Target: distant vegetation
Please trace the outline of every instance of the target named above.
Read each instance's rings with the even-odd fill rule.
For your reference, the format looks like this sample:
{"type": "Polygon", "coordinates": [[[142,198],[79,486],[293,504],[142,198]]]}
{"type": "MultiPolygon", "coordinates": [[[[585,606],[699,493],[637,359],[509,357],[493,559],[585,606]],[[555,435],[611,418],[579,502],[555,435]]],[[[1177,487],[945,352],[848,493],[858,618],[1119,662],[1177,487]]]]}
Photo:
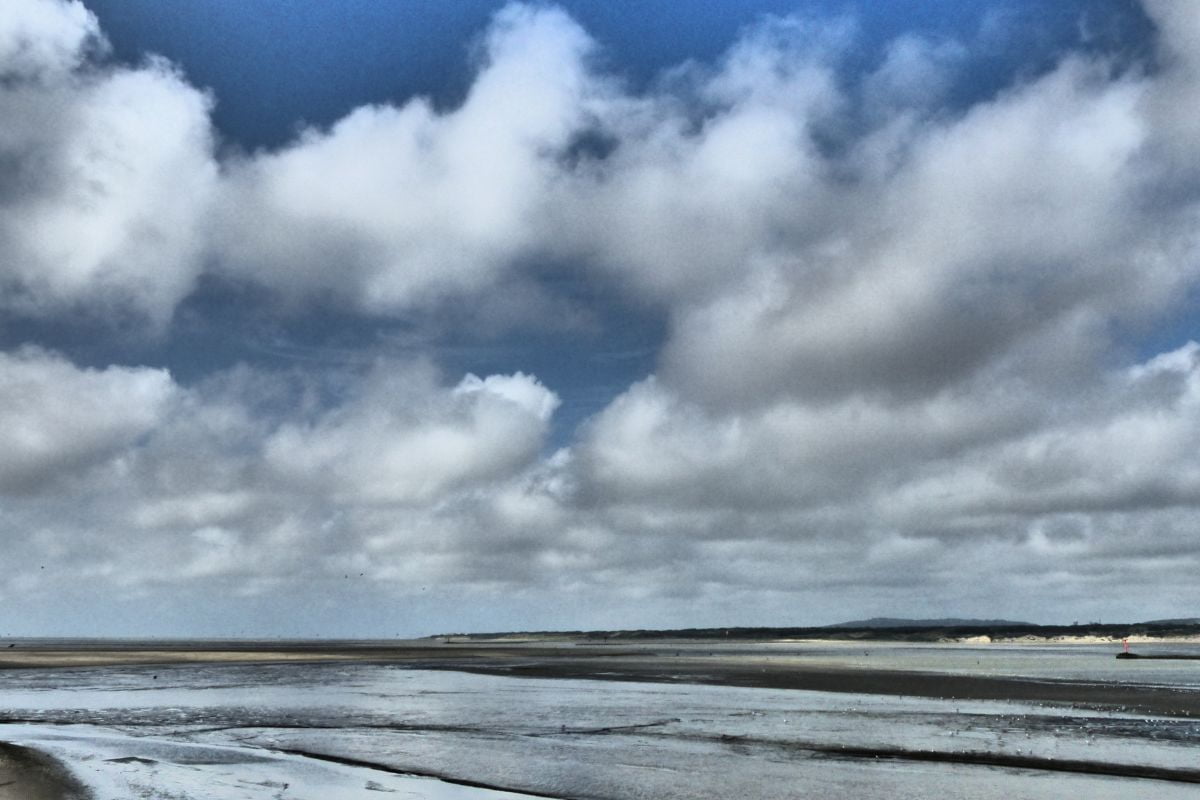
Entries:
{"type": "Polygon", "coordinates": [[[929,619],[913,619],[883,618],[877,617],[872,619],[838,623],[828,626],[830,628],[912,628],[916,627],[925,628],[986,628],[1031,627],[1033,623],[1005,620],[984,620],[951,618],[929,619]]]}
{"type": "Polygon", "coordinates": [[[628,641],[660,639],[747,641],[764,641],[786,639],[813,639],[907,641],[935,641],[986,635],[993,639],[1075,637],[1123,638],[1133,636],[1167,637],[1200,636],[1200,618],[1187,618],[1127,623],[1110,623],[1092,622],[1067,625],[1040,625],[1015,621],[958,619],[912,620],[885,618],[876,618],[819,627],[757,627],[701,628],[664,630],[544,631],[453,634],[431,637],[469,641],[507,639],[610,641],[628,641]]]}

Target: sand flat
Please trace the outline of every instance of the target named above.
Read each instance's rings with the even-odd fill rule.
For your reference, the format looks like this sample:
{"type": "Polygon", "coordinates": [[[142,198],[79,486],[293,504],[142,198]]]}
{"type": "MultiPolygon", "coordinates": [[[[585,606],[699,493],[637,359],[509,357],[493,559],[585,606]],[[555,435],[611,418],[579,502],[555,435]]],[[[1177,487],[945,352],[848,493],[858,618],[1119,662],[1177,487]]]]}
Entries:
{"type": "MultiPolygon", "coordinates": [[[[1067,703],[1093,707],[1117,707],[1200,719],[1200,691],[1123,680],[1146,667],[1120,666],[1121,680],[964,673],[942,668],[941,657],[969,652],[954,644],[906,646],[931,654],[930,660],[913,667],[887,658],[887,649],[876,646],[877,658],[847,659],[869,645],[840,642],[833,651],[816,642],[797,643],[781,651],[772,645],[658,641],[604,645],[589,641],[444,643],[420,640],[400,642],[342,642],[130,643],[69,643],[32,644],[0,651],[0,667],[42,669],[138,665],[369,662],[401,665],[411,668],[472,672],[512,677],[594,679],[610,681],[693,683],[746,687],[966,699],[988,699],[1067,703]]],[[[1101,665],[1116,664],[1102,651],[1094,656],[1101,665]]]]}
{"type": "MultiPolygon", "coordinates": [[[[607,680],[572,680],[561,667],[569,654],[511,650],[474,664],[501,668],[501,674],[478,674],[449,667],[432,671],[376,659],[273,664],[183,663],[167,666],[18,670],[1,675],[7,719],[0,726],[0,738],[48,753],[69,767],[102,800],[147,796],[233,800],[357,800],[390,789],[414,798],[481,797],[482,787],[537,796],[693,800],[780,796],[780,787],[803,787],[808,796],[878,799],[943,795],[983,800],[1074,797],[1114,800],[1131,796],[1194,797],[1199,777],[1194,766],[1200,723],[1174,717],[1135,714],[1123,709],[1088,710],[1073,705],[773,689],[740,685],[738,668],[718,675],[680,681],[669,678],[689,671],[672,653],[610,658],[607,680]],[[662,683],[627,680],[645,666],[667,669],[662,683]],[[555,678],[533,677],[526,667],[555,668],[555,678]]],[[[714,667],[724,660],[747,668],[752,654],[719,655],[697,654],[692,663],[714,667]]],[[[1113,659],[1101,650],[1083,656],[1126,667],[1113,659]]],[[[605,664],[592,653],[584,657],[597,671],[605,664]]]]}
{"type": "Polygon", "coordinates": [[[221,651],[156,649],[152,650],[121,650],[117,651],[95,650],[72,651],[68,650],[31,650],[0,653],[0,668],[42,668],[189,663],[254,663],[296,661],[311,662],[327,660],[342,660],[354,658],[352,654],[338,653],[280,651],[221,651]]]}

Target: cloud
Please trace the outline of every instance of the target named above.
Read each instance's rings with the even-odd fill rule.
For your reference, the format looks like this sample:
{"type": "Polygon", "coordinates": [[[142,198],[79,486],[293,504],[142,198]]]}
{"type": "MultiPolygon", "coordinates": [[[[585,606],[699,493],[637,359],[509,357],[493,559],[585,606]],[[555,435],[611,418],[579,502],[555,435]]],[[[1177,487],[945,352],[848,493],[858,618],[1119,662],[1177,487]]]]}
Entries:
{"type": "Polygon", "coordinates": [[[131,68],[107,65],[96,20],[76,3],[23,0],[0,33],[9,80],[0,99],[10,110],[0,148],[10,173],[0,236],[7,249],[5,303],[28,314],[122,306],[164,321],[192,286],[205,256],[216,273],[258,284],[291,301],[333,296],[371,314],[402,315],[466,299],[529,309],[529,298],[552,290],[527,269],[548,259],[666,310],[674,329],[665,372],[705,392],[702,364],[777,341],[771,372],[812,373],[809,384],[853,383],[888,371],[881,384],[936,381],[942,369],[924,356],[939,331],[955,330],[958,347],[946,355],[947,374],[976,367],[1037,317],[1051,324],[1084,308],[1108,316],[1152,312],[1179,286],[1168,269],[1127,285],[1179,238],[1179,209],[1147,208],[1147,183],[1167,169],[1153,156],[1184,140],[1192,67],[1187,53],[1188,12],[1152,3],[1164,30],[1160,73],[1116,75],[1105,57],[1066,56],[1058,67],[961,112],[938,111],[938,99],[955,85],[966,46],[907,35],[891,43],[874,73],[847,76],[847,56],[857,45],[853,23],[780,17],[752,26],[715,65],[685,64],[638,95],[596,67],[597,44],[560,9],[511,4],[498,13],[480,44],[477,74],[461,106],[437,110],[425,98],[358,108],[327,129],[310,129],[279,150],[228,157],[216,173],[207,99],[162,59],[131,68]],[[820,355],[832,342],[855,349],[865,369],[844,378],[820,355]],[[1021,310],[1031,296],[1047,306],[1021,310]]]}
{"type": "Polygon", "coordinates": [[[883,62],[878,69],[867,77],[862,90],[865,110],[878,121],[886,121],[896,116],[936,113],[937,108],[959,78],[958,70],[968,59],[968,50],[963,44],[953,41],[932,42],[917,36],[908,35],[900,37],[888,44],[883,62]]]}
{"type": "Polygon", "coordinates": [[[119,454],[163,421],[177,390],[166,371],[143,368],[110,367],[103,370],[81,370],[56,355],[28,347],[13,354],[0,354],[0,448],[6,454],[0,462],[0,493],[49,493],[54,488],[87,468],[119,454]]]}
{"type": "MultiPolygon", "coordinates": [[[[914,591],[935,604],[940,593],[980,612],[1009,596],[1013,581],[997,579],[995,568],[1052,578],[1084,607],[1115,559],[1133,574],[1164,558],[1192,558],[1189,521],[1200,498],[1200,476],[1191,464],[1200,423],[1200,347],[1193,344],[1129,368],[1116,369],[1056,404],[996,382],[899,404],[874,398],[817,407],[789,399],[735,415],[706,409],[655,378],[636,385],[599,415],[572,449],[541,456],[556,397],[529,375],[501,375],[447,382],[427,364],[382,362],[363,374],[304,375],[236,369],[184,390],[153,370],[81,371],[55,356],[34,351],[4,372],[38,377],[37,406],[61,434],[60,455],[25,468],[25,476],[50,473],[73,482],[71,493],[33,492],[7,474],[4,529],[31,532],[12,543],[12,564],[52,563],[57,580],[105,588],[126,599],[219,586],[226,605],[302,591],[343,592],[351,575],[372,595],[406,597],[432,585],[455,589],[462,603],[500,594],[517,604],[570,591],[612,610],[586,616],[597,624],[629,624],[628,619],[687,622],[699,614],[737,620],[740,607],[793,619],[795,601],[808,603],[804,620],[845,615],[847,591],[865,612],[883,597],[911,604],[914,591]],[[116,418],[103,427],[95,407],[77,411],[96,430],[82,435],[52,398],[90,396],[116,418]],[[104,382],[123,401],[102,404],[104,382]]],[[[36,598],[51,585],[18,569],[0,588],[36,598]]],[[[29,420],[16,420],[11,429],[32,430],[29,420]]]]}
{"type": "MultiPolygon", "coordinates": [[[[920,608],[915,592],[945,608],[1020,605],[1018,591],[1039,595],[1025,613],[1042,619],[1039,603],[1098,604],[1088,597],[1119,567],[1146,573],[1170,557],[1196,558],[1184,531],[1200,497],[1191,458],[1199,425],[1194,402],[1195,344],[1129,364],[1129,348],[1117,335],[1167,317],[1196,285],[1195,190],[1172,165],[1191,141],[1165,113],[1198,85],[1182,52],[1192,12],[1179,12],[1159,71],[1121,70],[1102,57],[1066,55],[1056,66],[958,112],[934,113],[921,97],[887,108],[893,58],[863,85],[871,124],[831,148],[816,147],[820,133],[839,129],[825,118],[816,126],[763,91],[769,107],[792,121],[806,145],[785,147],[772,175],[803,175],[793,187],[757,190],[747,201],[765,218],[776,208],[796,213],[783,234],[740,237],[738,225],[724,226],[717,208],[691,221],[695,230],[727,232],[741,253],[705,248],[671,276],[676,285],[631,283],[655,292],[673,322],[658,374],[623,393],[585,428],[572,456],[578,499],[625,545],[688,565],[674,586],[692,586],[697,602],[712,603],[707,585],[748,592],[776,590],[807,598],[820,589],[920,608]],[[1049,578],[1056,588],[1039,592],[1035,582],[1049,578]]],[[[669,139],[665,152],[689,152],[697,134],[745,111],[717,108],[709,118],[669,139]]],[[[855,98],[845,83],[825,81],[839,97],[821,107],[836,115],[855,98]]],[[[624,165],[612,158],[594,168],[615,182],[624,165]]],[[[656,235],[670,227],[642,214],[641,223],[656,235]]],[[[667,183],[663,194],[693,195],[667,183]]],[[[949,81],[945,67],[921,63],[949,81]]],[[[748,199],[731,192],[735,210],[748,199]]]]}
{"type": "MultiPolygon", "coordinates": [[[[659,587],[664,594],[683,589],[702,599],[711,585],[741,591],[841,592],[852,586],[869,603],[895,592],[944,593],[942,609],[959,602],[979,608],[1017,602],[1011,576],[1053,576],[1079,604],[1117,568],[1140,573],[1169,558],[1196,559],[1195,545],[1186,532],[1200,502],[1200,475],[1193,462],[1200,422],[1200,346],[1192,343],[1132,367],[1110,371],[1072,396],[1028,394],[989,382],[903,403],[865,398],[818,406],[787,400],[741,414],[715,414],[656,380],[633,386],[591,424],[574,454],[573,473],[579,485],[577,507],[616,536],[625,555],[639,552],[625,572],[645,581],[655,565],[668,561],[681,571],[659,587]]],[[[1058,595],[1060,586],[1043,594],[1027,586],[1039,598],[1058,595]]],[[[600,564],[624,563],[606,552],[600,564]]]]}
{"type": "Polygon", "coordinates": [[[471,374],[450,391],[438,386],[430,368],[397,369],[381,364],[353,393],[352,397],[307,424],[287,423],[272,434],[264,446],[268,467],[286,479],[354,502],[429,503],[462,486],[505,478],[528,466],[540,452],[558,398],[529,375],[491,376],[483,380],[471,374]]]}
{"type": "MultiPolygon", "coordinates": [[[[1190,243],[1190,227],[1145,206],[1145,148],[1150,126],[1141,109],[1148,85],[1136,77],[1112,78],[1109,64],[1067,58],[1054,71],[952,117],[924,119],[905,112],[828,154],[817,143],[821,122],[779,99],[804,95],[783,91],[777,70],[764,72],[760,83],[777,85],[707,119],[700,135],[671,137],[661,151],[701,156],[700,138],[751,116],[777,120],[788,135],[765,141],[740,128],[733,138],[740,146],[721,153],[694,189],[672,176],[657,185],[662,204],[650,209],[634,191],[621,190],[610,204],[656,239],[614,235],[608,255],[637,246],[655,265],[622,258],[630,284],[658,291],[673,323],[663,358],[663,378],[713,404],[736,406],[788,396],[828,401],[862,391],[891,393],[934,392],[1037,342],[1077,359],[1079,338],[1101,336],[1106,325],[1160,313],[1196,275],[1172,256],[1190,243]],[[713,199],[692,215],[688,204],[707,196],[713,199]],[[648,286],[669,276],[675,285],[648,286]],[[719,170],[741,170],[734,179],[719,170]],[[759,177],[747,183],[745,169],[759,177]]],[[[618,157],[595,168],[606,176],[603,185],[580,193],[593,198],[633,174],[618,157]]],[[[804,71],[803,85],[837,93],[828,68],[804,71]]],[[[625,220],[607,220],[605,230],[624,231],[625,220]]],[[[844,96],[820,106],[836,110],[850,101],[844,96]]]]}
{"type": "Polygon", "coordinates": [[[0,24],[0,174],[0,248],[6,255],[0,267],[0,303],[11,312],[38,317],[81,312],[86,316],[130,315],[163,325],[198,275],[203,242],[200,225],[216,182],[207,96],[190,86],[168,63],[152,58],[138,68],[108,66],[97,55],[105,45],[95,20],[80,4],[49,0],[18,0],[0,24]]]}
{"type": "Polygon", "coordinates": [[[0,517],[14,571],[0,579],[0,591],[47,592],[60,580],[110,589],[125,599],[150,596],[168,586],[221,585],[234,598],[295,591],[297,574],[319,581],[340,580],[351,571],[379,591],[411,592],[405,581],[494,584],[485,567],[540,550],[557,509],[542,487],[553,481],[538,464],[558,398],[531,375],[473,375],[449,385],[427,362],[381,362],[363,373],[279,373],[237,368],[182,388],[160,370],[119,368],[81,370],[57,355],[31,350],[0,360],[1,443],[9,455],[0,474],[0,490],[8,496],[0,517]],[[29,575],[27,564],[54,564],[53,575],[29,575]]]}
{"type": "Polygon", "coordinates": [[[80,2],[46,2],[42,0],[13,0],[0,24],[0,64],[4,75],[10,79],[15,77],[34,78],[51,75],[56,76],[69,72],[81,65],[87,46],[98,47],[103,43],[96,18],[80,2]]]}
{"type": "Polygon", "coordinates": [[[1193,342],[1112,376],[1094,398],[1097,408],[1074,402],[1073,413],[1054,424],[1041,426],[1008,442],[994,442],[988,450],[974,455],[970,462],[953,463],[918,480],[899,493],[902,506],[936,494],[945,514],[1003,514],[1029,518],[1037,515],[1132,513],[1165,509],[1194,508],[1200,505],[1200,475],[1191,458],[1200,430],[1200,345],[1193,342]]]}
{"type": "Polygon", "coordinates": [[[1147,112],[1153,119],[1159,135],[1156,143],[1170,159],[1170,166],[1183,172],[1194,185],[1197,176],[1194,164],[1197,140],[1200,135],[1200,123],[1188,110],[1200,97],[1200,11],[1190,4],[1173,3],[1162,0],[1143,0],[1142,6],[1156,26],[1159,66],[1161,71],[1153,76],[1153,89],[1147,102],[1147,112]]]}
{"type": "Polygon", "coordinates": [[[611,143],[604,157],[584,159],[561,180],[547,210],[556,246],[615,279],[625,290],[671,306],[715,294],[741,282],[757,257],[821,235],[830,199],[816,133],[835,124],[844,99],[839,91],[834,55],[849,35],[843,27],[826,28],[795,20],[777,20],[754,29],[734,46],[715,69],[685,68],[647,96],[608,96],[594,125],[611,143]]]}
{"type": "Polygon", "coordinates": [[[327,130],[307,130],[297,142],[276,152],[257,154],[231,165],[223,189],[217,246],[222,271],[272,287],[289,296],[331,292],[355,306],[377,312],[397,312],[429,306],[447,297],[477,295],[507,277],[515,261],[537,247],[538,214],[556,169],[555,157],[566,148],[585,117],[593,77],[585,66],[593,42],[560,10],[510,4],[497,15],[483,43],[480,69],[462,106],[446,112],[435,110],[427,99],[415,98],[400,106],[384,105],[359,108],[327,130]]]}
{"type": "MultiPolygon", "coordinates": [[[[901,37],[870,73],[852,75],[853,24],[787,17],[754,25],[714,64],[683,64],[637,92],[597,67],[597,44],[559,9],[508,5],[480,41],[478,72],[461,106],[438,109],[422,98],[361,108],[276,150],[213,159],[208,98],[157,59],[131,69],[106,63],[96,21],[76,4],[22,1],[0,24],[0,193],[0,303],[24,315],[137,313],[164,324],[202,270],[260,286],[271,299],[337,298],[347,312],[414,322],[453,306],[463,341],[484,336],[477,307],[523,309],[522,295],[558,292],[546,269],[612,304],[610,318],[632,307],[665,319],[668,335],[655,372],[623,390],[558,452],[547,452],[558,392],[526,372],[453,378],[429,360],[381,360],[364,369],[281,372],[239,366],[180,387],[163,371],[133,366],[90,371],[37,348],[0,355],[0,447],[12,455],[0,468],[1,520],[15,564],[49,560],[81,585],[116,587],[122,597],[214,589],[223,597],[413,598],[427,585],[523,616],[523,625],[819,621],[903,609],[905,614],[1055,617],[1057,607],[1104,613],[1113,569],[1157,576],[1192,601],[1200,419],[1200,347],[1163,332],[1198,281],[1194,100],[1200,91],[1192,41],[1200,16],[1185,4],[1146,3],[1159,31],[1157,63],[1129,65],[1096,53],[1069,53],[1040,73],[1018,75],[997,95],[960,102],[968,44],[901,37]],[[1154,333],[1167,352],[1144,353],[1129,331],[1154,333]]],[[[49,593],[42,577],[5,577],[0,592],[49,593]]]]}

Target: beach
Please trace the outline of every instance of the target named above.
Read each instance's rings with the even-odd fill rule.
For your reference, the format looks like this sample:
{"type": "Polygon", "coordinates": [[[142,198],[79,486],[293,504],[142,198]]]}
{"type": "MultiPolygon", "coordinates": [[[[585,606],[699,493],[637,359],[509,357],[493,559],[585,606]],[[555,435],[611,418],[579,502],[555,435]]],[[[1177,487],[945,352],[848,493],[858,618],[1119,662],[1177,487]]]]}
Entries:
{"type": "MultiPolygon", "coordinates": [[[[963,643],[915,646],[883,642],[852,643],[836,641],[745,643],[653,641],[600,645],[585,641],[516,641],[445,643],[435,640],[417,640],[400,643],[354,642],[303,642],[286,644],[252,642],[150,643],[146,642],[44,643],[0,652],[0,670],[18,668],[63,668],[200,664],[366,662],[517,677],[653,682],[687,682],[729,686],[964,699],[1068,703],[1083,707],[1110,707],[1200,719],[1200,692],[1184,692],[1152,682],[1118,680],[1119,676],[1145,675],[1148,670],[1104,662],[1102,655],[1120,653],[1120,644],[1089,638],[1085,641],[1022,641],[1005,651],[963,643]],[[1049,675],[998,674],[960,668],[975,654],[994,652],[1036,653],[1039,645],[1047,651],[1070,652],[1072,648],[1095,656],[1094,663],[1109,665],[1109,680],[1094,680],[1071,674],[1049,675]],[[887,657],[914,652],[930,654],[927,660],[917,663],[887,657]]],[[[1196,647],[1195,642],[1157,641],[1143,638],[1141,643],[1166,647],[1196,647]]]]}
{"type": "MultiPolygon", "coordinates": [[[[26,643],[0,653],[0,739],[20,745],[4,767],[31,787],[21,798],[70,797],[71,785],[50,778],[76,780],[97,800],[120,800],[136,790],[183,798],[354,798],[389,790],[419,798],[546,797],[580,798],[777,796],[781,785],[809,787],[812,796],[884,797],[931,794],[976,798],[1136,795],[1145,784],[1159,797],[1187,796],[1200,782],[1193,755],[1200,740],[1200,685],[1188,661],[1119,662],[1111,644],[994,645],[815,642],[468,642],[417,641],[383,643],[26,643]],[[42,770],[47,758],[65,764],[68,775],[42,770]]],[[[1159,652],[1188,655],[1196,645],[1162,643],[1159,652]]]]}

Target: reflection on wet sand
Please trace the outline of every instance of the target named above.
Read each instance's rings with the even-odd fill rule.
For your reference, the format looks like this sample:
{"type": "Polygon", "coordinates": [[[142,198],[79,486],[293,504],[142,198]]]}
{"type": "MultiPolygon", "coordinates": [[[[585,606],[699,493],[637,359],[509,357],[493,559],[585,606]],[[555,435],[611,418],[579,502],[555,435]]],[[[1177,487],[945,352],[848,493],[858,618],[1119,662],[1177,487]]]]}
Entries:
{"type": "Polygon", "coordinates": [[[173,797],[242,799],[293,798],[371,797],[387,788],[425,798],[478,798],[495,796],[707,798],[772,795],[780,785],[803,786],[813,796],[894,797],[945,793],[974,800],[1012,797],[1124,797],[1150,780],[1156,797],[1186,796],[1200,780],[1193,756],[1200,739],[1200,683],[1184,661],[1117,661],[1109,647],[978,647],[896,644],[764,643],[443,643],[425,641],[406,643],[173,643],[24,644],[0,655],[8,662],[0,695],[0,737],[49,753],[67,764],[99,800],[124,800],[135,787],[173,797]]]}

